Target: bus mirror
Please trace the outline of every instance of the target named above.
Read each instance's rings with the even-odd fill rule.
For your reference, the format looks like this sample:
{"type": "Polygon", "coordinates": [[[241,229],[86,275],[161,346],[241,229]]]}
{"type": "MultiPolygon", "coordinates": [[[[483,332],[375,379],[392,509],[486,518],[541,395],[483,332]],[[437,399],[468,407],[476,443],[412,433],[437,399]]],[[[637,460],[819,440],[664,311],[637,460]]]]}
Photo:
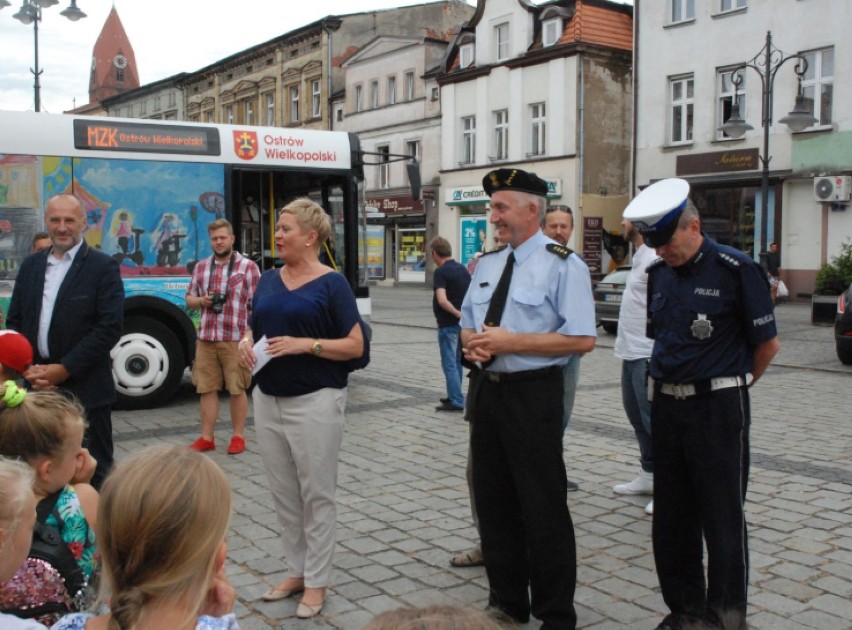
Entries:
{"type": "Polygon", "coordinates": [[[406,167],[412,198],[415,200],[421,200],[421,182],[419,166],[418,162],[414,160],[411,160],[406,163],[406,167]]]}

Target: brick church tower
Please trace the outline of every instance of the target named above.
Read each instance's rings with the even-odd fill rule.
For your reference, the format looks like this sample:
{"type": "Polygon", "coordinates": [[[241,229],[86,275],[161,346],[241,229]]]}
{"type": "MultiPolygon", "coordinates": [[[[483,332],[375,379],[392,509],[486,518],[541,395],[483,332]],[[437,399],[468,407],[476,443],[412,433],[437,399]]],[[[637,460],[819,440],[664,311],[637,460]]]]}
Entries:
{"type": "Polygon", "coordinates": [[[91,64],[89,91],[90,106],[96,104],[106,98],[140,87],[138,70],[134,52],[114,5],[113,5],[93,49],[91,64]]]}

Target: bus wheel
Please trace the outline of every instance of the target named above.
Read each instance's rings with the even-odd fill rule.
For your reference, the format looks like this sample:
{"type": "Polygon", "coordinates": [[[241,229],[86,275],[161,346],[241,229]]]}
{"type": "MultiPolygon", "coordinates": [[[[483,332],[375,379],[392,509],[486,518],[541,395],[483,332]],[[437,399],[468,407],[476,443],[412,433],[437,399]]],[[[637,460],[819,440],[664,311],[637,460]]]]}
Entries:
{"type": "Polygon", "coordinates": [[[179,387],[185,368],[184,352],[175,334],[165,325],[155,320],[142,317],[132,317],[125,321],[124,334],[111,352],[113,375],[118,397],[115,408],[126,409],[143,409],[159,406],[171,398],[179,387]]]}

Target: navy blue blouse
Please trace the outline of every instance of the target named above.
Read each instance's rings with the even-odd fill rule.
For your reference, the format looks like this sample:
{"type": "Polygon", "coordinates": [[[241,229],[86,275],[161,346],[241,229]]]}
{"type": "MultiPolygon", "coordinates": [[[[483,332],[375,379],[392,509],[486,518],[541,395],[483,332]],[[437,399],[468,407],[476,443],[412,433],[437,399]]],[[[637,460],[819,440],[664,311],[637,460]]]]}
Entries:
{"type": "MultiPolygon", "coordinates": [[[[279,269],[271,269],[262,274],[254,296],[250,327],[256,342],[264,335],[268,337],[287,336],[326,339],[337,339],[346,337],[360,320],[355,298],[344,276],[335,272],[327,273],[291,291],[283,284],[279,269]]],[[[336,361],[308,354],[300,354],[273,358],[255,376],[257,385],[264,394],[275,396],[300,396],[328,387],[340,389],[347,386],[349,369],[346,361],[336,361]]]]}

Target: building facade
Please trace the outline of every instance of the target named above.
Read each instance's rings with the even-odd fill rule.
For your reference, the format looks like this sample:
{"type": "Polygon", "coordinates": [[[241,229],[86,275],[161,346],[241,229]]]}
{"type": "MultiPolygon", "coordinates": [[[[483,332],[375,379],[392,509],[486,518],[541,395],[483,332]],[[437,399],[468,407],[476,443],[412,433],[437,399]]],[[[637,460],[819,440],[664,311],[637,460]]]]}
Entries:
{"type": "Polygon", "coordinates": [[[373,281],[426,282],[426,243],[436,231],[437,217],[436,204],[440,194],[441,118],[440,91],[436,76],[447,49],[448,41],[427,37],[404,37],[382,36],[370,42],[343,64],[346,89],[339,99],[341,116],[335,127],[358,133],[364,150],[368,152],[367,161],[377,165],[366,170],[366,199],[370,210],[368,216],[368,276],[373,281]],[[413,199],[405,161],[393,156],[411,156],[417,160],[423,185],[421,198],[413,199]]]}
{"type": "Polygon", "coordinates": [[[852,63],[852,46],[845,32],[852,15],[852,5],[845,0],[829,0],[819,3],[797,0],[713,0],[657,0],[636,2],[636,27],[635,72],[636,82],[635,183],[638,188],[663,177],[680,176],[690,181],[706,235],[751,253],[757,259],[767,243],[779,243],[782,275],[793,299],[811,294],[819,265],[840,252],[840,243],[852,233],[852,218],[846,193],[837,201],[832,194],[822,200],[815,189],[823,179],[843,190],[852,171],[852,105],[846,95],[852,87],[837,79],[852,63]],[[768,150],[765,156],[762,117],[763,88],[759,72],[751,68],[737,69],[749,62],[761,67],[767,32],[771,32],[774,61],[789,57],[774,73],[771,105],[768,150]],[[795,134],[779,120],[793,109],[799,86],[796,54],[808,61],[801,83],[802,96],[818,122],[795,134]],[[735,97],[742,116],[753,128],[738,140],[717,129],[729,118],[735,97]],[[764,157],[769,159],[768,189],[765,218],[761,185],[764,157]],[[760,235],[765,221],[767,236],[765,244],[760,235]]]}
{"type": "Polygon", "coordinates": [[[536,6],[525,0],[479,0],[474,14],[452,44],[440,77],[442,109],[442,194],[439,205],[439,229],[458,249],[460,262],[465,263],[478,252],[492,248],[491,228],[488,224],[488,199],[481,187],[482,176],[493,168],[512,166],[535,172],[549,182],[551,203],[570,205],[575,215],[575,231],[570,245],[584,256],[594,276],[605,273],[613,262],[603,248],[602,230],[619,230],[620,215],[628,200],[632,110],[632,7],[602,0],[559,0],[536,6]]]}

